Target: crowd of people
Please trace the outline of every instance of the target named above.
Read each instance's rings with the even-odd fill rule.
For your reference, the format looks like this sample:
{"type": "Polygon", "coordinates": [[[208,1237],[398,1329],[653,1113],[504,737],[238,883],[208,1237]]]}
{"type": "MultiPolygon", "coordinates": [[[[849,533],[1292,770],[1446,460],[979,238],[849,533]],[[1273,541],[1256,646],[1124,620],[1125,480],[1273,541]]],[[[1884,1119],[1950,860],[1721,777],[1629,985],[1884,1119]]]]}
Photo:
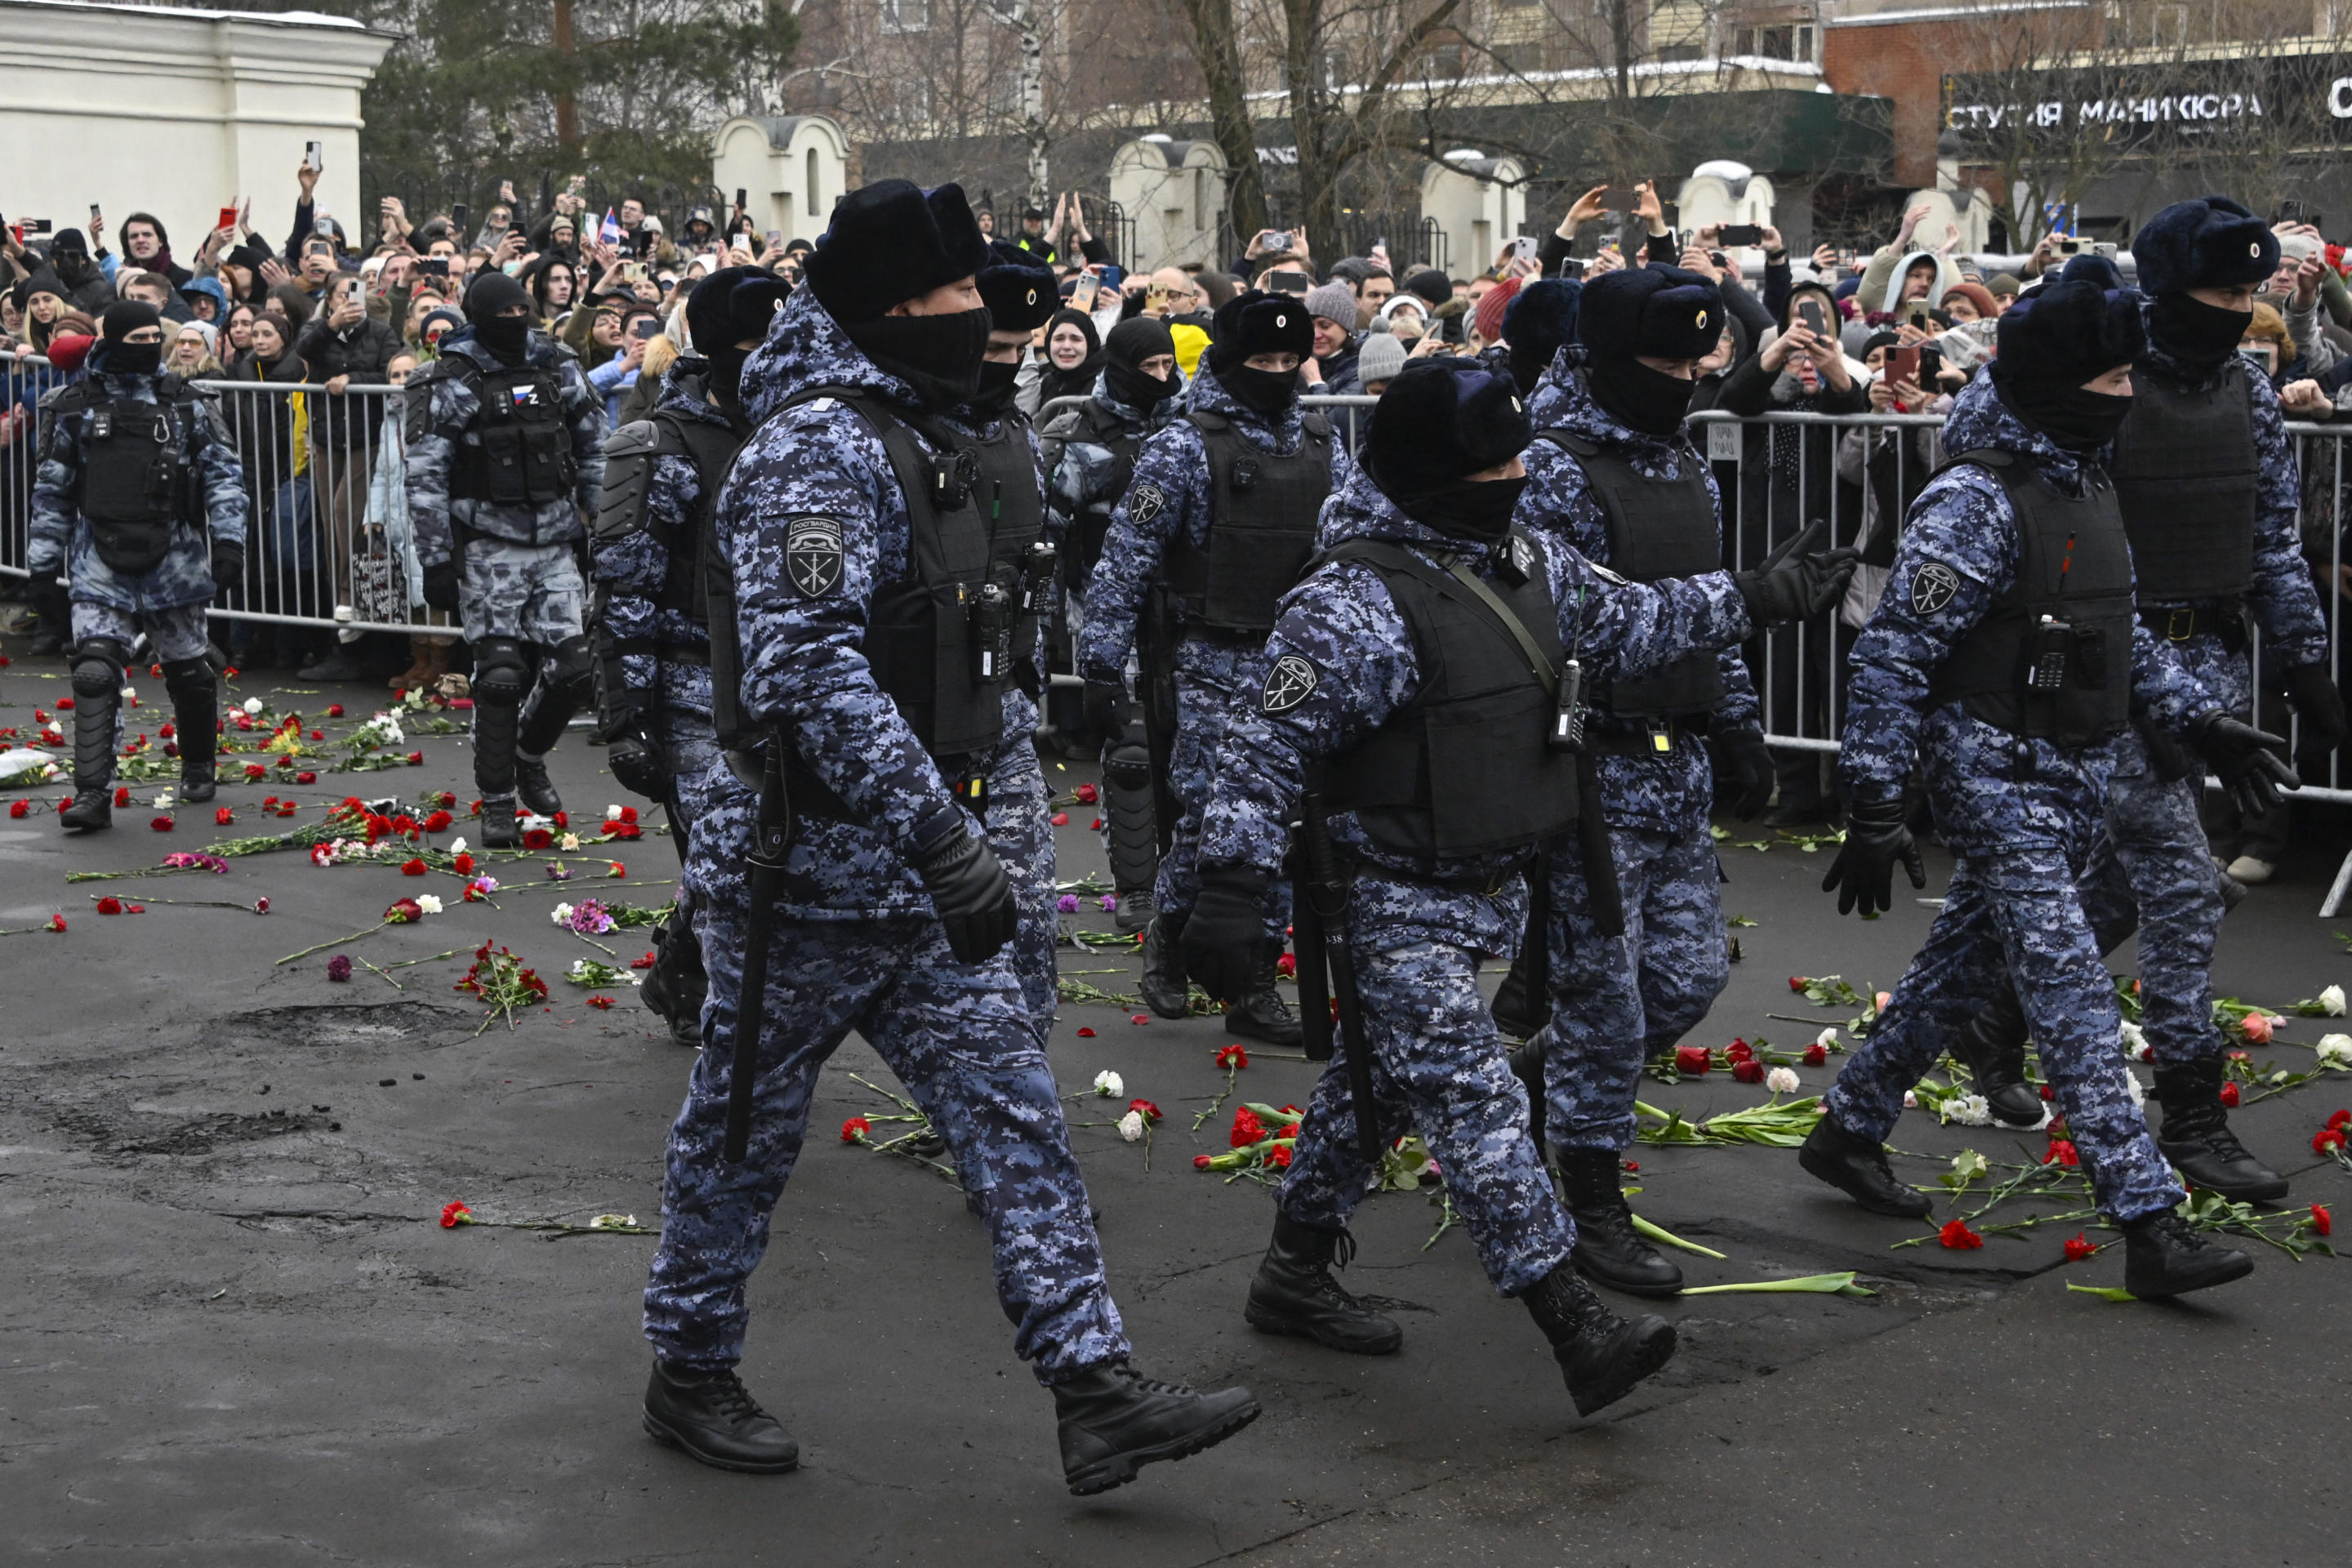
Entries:
{"type": "MultiPolygon", "coordinates": [[[[1067,1482],[1084,1495],[1232,1436],[1258,1413],[1246,1389],[1201,1393],[1135,1372],[1044,1047],[1058,1005],[1054,852],[1040,747],[1098,758],[1118,927],[1140,935],[1143,1001],[1165,1017],[1221,1005],[1227,1029],[1330,1061],[1295,1133],[1245,1320],[1349,1354],[1393,1352],[1402,1328],[1341,1284],[1352,1215],[1406,1131],[1425,1140],[1497,1293],[1524,1302],[1581,1414],[1618,1400],[1675,1353],[1674,1325],[1599,1296],[1672,1297],[1683,1277],[1635,1225],[1620,1181],[1642,1068],[1698,1026],[1728,979],[1711,812],[1846,825],[1824,889],[1871,915],[1934,832],[1958,861],[1942,913],[1799,1152],[1804,1168],[1877,1214],[1925,1216],[1881,1142],[1923,1071],[1948,1051],[2004,1125],[2061,1115],[2140,1297],[2222,1285],[2253,1266],[2183,1219],[2184,1184],[2269,1203],[2289,1185],[2230,1130],[2209,973],[2215,929],[2261,858],[2218,858],[2199,810],[2209,770],[2231,830],[2256,843],[2296,782],[2282,739],[2248,723],[2257,679],[2282,689],[2315,757],[2347,732],[2286,416],[2333,416],[2341,256],[2218,196],[2164,208],[2126,258],[2059,238],[1990,278],[1904,226],[1867,258],[1674,232],[1646,185],[1622,236],[1578,256],[1606,187],[1466,281],[1373,255],[1318,265],[1300,235],[1261,232],[1233,266],[1120,275],[1069,197],[1001,237],[956,187],[881,181],[847,195],[814,246],[688,213],[676,237],[632,201],[589,233],[575,194],[528,227],[507,192],[477,234],[384,204],[378,253],[356,264],[308,178],[282,259],[218,233],[179,276],[152,219],[125,223],[133,268],[74,245],[26,264],[16,306],[45,353],[30,568],[68,578],[77,744],[68,830],[108,827],[123,673],[148,648],[187,738],[219,729],[208,607],[289,531],[262,500],[304,473],[338,581],[379,521],[401,540],[394,595],[467,648],[483,846],[562,809],[545,757],[589,706],[614,778],[667,808],[686,868],[644,994],[698,1061],[668,1143],[664,1230],[645,1297],[647,1432],[721,1468],[788,1471],[798,1448],[740,1381],[750,1277],[803,1139],[816,1073],[853,1029],[901,1077],[994,1243],[998,1297],[1056,1407],[1067,1482]],[[210,395],[168,370],[206,315],[239,351],[224,376],[320,385],[256,465],[210,395]],[[1762,720],[1827,703],[1771,653],[1836,609],[1845,715],[1833,783],[1810,752],[1774,754],[1762,720]],[[2160,1126],[2143,1113],[2103,955],[2137,931],[2160,1126]],[[1694,412],[1923,415],[1916,425],[1745,423],[1736,461],[1694,445],[1694,412]],[[402,384],[397,430],[354,388],[402,384]],[[1515,965],[1491,1005],[1477,978],[1492,957],[1515,965]]],[[[183,798],[215,793],[210,748],[183,745],[183,798]]]]}

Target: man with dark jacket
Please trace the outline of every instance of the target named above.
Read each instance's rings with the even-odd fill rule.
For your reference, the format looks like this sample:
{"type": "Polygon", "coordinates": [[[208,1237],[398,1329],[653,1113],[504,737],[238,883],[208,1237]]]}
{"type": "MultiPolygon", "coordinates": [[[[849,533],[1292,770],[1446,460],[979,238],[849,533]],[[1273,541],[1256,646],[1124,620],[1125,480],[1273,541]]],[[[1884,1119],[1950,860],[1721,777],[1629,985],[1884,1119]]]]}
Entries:
{"type": "MultiPolygon", "coordinates": [[[[382,433],[385,395],[355,393],[352,387],[383,384],[391,359],[404,347],[395,330],[367,313],[364,281],[354,273],[334,278],[320,312],[302,328],[295,346],[310,381],[325,384],[326,395],[310,399],[310,475],[317,512],[325,533],[330,604],[352,604],[352,562],[364,514],[376,444],[382,433]]],[[[322,682],[357,679],[365,672],[331,636],[319,658],[298,672],[298,679],[322,682]]]]}

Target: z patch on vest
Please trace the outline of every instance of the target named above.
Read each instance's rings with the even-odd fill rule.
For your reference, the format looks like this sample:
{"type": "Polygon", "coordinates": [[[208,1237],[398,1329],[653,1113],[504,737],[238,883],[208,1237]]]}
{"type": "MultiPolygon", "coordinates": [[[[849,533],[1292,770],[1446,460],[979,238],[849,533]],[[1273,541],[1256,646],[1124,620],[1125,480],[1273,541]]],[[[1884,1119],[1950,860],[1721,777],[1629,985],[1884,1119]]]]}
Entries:
{"type": "Polygon", "coordinates": [[[1914,613],[1923,616],[1932,616],[1941,612],[1958,591],[1960,584],[1958,575],[1949,568],[1939,563],[1929,563],[1915,573],[1911,586],[1911,603],[1914,613]]]}
{"type": "Polygon", "coordinates": [[[1156,483],[1146,482],[1137,486],[1130,491],[1128,501],[1129,515],[1133,522],[1139,526],[1145,524],[1159,514],[1165,505],[1166,496],[1156,483]]]}
{"type": "Polygon", "coordinates": [[[1310,661],[1299,655],[1284,655],[1276,662],[1266,677],[1262,694],[1262,711],[1270,715],[1286,712],[1299,706],[1315,690],[1318,679],[1318,672],[1310,661]]]}
{"type": "Polygon", "coordinates": [[[833,593],[841,584],[845,563],[842,522],[833,517],[814,514],[793,519],[786,528],[785,570],[794,587],[805,597],[820,597],[833,593]]]}

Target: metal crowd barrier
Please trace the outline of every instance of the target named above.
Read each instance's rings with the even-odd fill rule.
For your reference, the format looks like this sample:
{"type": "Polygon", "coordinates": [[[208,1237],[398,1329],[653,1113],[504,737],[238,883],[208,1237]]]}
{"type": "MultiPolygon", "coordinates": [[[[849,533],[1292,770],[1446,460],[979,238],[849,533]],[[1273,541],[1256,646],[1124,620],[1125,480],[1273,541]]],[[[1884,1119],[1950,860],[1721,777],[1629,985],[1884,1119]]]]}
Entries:
{"type": "MultiPolygon", "coordinates": [[[[215,394],[244,471],[249,518],[247,580],[226,587],[213,612],[223,619],[346,630],[455,635],[445,615],[426,609],[415,587],[404,500],[400,388],[223,380],[198,384],[215,394]]],[[[1902,513],[1942,457],[1937,416],[1778,413],[1745,419],[1709,410],[1694,416],[1695,437],[1711,464],[1722,500],[1727,565],[1752,565],[1814,517],[1825,520],[1833,544],[1861,544],[1885,516],[1899,530],[1902,513]]],[[[1867,573],[1838,613],[1758,637],[1747,649],[1769,742],[1784,755],[1784,786],[1809,758],[1819,768],[1837,751],[1845,702],[1847,652],[1873,599],[1867,573]]],[[[2289,425],[2301,471],[2300,521],[2305,554],[2324,594],[2332,668],[2350,685],[2342,637],[2352,594],[2344,535],[2352,500],[2345,448],[2352,420],[2344,426],[2289,425]]],[[[0,361],[0,574],[26,577],[31,495],[37,473],[38,396],[69,378],[36,355],[0,361]]],[[[2283,733],[2294,724],[2257,634],[2255,721],[2283,733]]],[[[2352,804],[2352,775],[2340,751],[2327,756],[2323,776],[2307,777],[2300,799],[2352,804]]],[[[1353,450],[1370,396],[1308,396],[1303,404],[1325,411],[1353,450]]],[[[1039,410],[1039,425],[1082,399],[1058,398],[1039,410]]]]}

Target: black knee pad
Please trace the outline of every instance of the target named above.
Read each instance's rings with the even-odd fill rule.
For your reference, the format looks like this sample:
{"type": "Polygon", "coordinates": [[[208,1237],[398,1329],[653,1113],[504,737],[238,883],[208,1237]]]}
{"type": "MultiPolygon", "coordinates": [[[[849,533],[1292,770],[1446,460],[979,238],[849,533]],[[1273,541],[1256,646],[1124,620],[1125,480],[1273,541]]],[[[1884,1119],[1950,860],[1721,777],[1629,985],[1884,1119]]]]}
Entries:
{"type": "Polygon", "coordinates": [[[121,688],[130,650],[115,638],[93,637],[81,640],[74,650],[71,680],[77,699],[98,699],[116,696],[121,688]]]}
{"type": "Polygon", "coordinates": [[[568,696],[583,697],[591,687],[593,672],[593,653],[592,642],[586,636],[568,639],[548,650],[541,672],[548,685],[568,696]]]}
{"type": "Polygon", "coordinates": [[[474,643],[475,669],[471,681],[471,692],[476,701],[498,707],[517,708],[530,686],[532,670],[521,643],[509,637],[484,637],[474,643]]]}
{"type": "Polygon", "coordinates": [[[1132,790],[1147,789],[1151,782],[1150,760],[1148,749],[1140,744],[1124,743],[1107,751],[1101,762],[1105,782],[1113,787],[1132,790]]]}
{"type": "Polygon", "coordinates": [[[201,658],[167,662],[163,667],[163,677],[167,691],[176,698],[199,698],[212,695],[217,690],[217,677],[208,658],[201,658]]]}

